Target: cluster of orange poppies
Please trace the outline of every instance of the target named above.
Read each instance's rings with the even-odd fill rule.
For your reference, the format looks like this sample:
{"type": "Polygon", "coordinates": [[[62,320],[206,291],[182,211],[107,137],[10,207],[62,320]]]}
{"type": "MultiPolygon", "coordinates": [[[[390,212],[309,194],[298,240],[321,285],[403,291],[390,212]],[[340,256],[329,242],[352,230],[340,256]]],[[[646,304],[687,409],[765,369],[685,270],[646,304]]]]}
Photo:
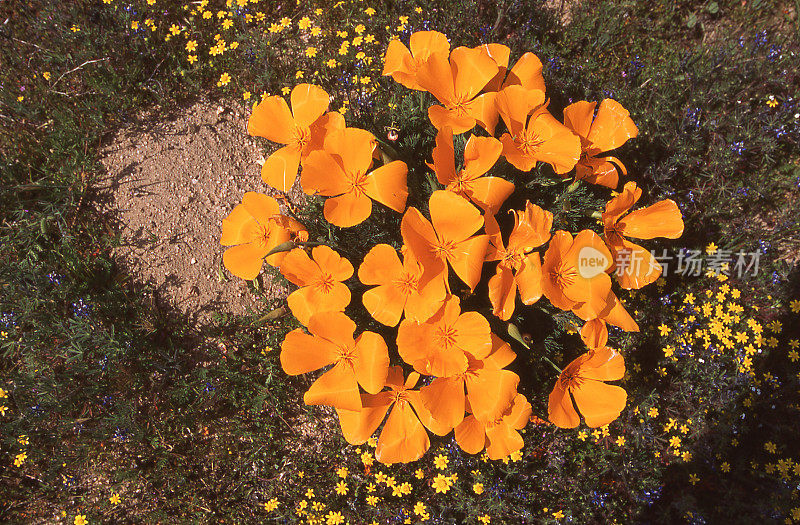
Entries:
{"type": "Polygon", "coordinates": [[[370,217],[373,200],[403,215],[399,225],[403,243],[399,251],[386,243],[373,246],[357,269],[357,280],[370,287],[362,296],[363,306],[378,323],[397,328],[396,347],[400,362],[414,369],[407,374],[390,359],[389,345],[378,333],[366,331],[356,335],[356,325],[344,312],[352,297],[344,282],[355,274],[353,264],[328,246],[308,247],[306,229],[280,212],[277,200],[250,192],[223,222],[224,265],[236,276],[253,280],[265,260],[299,288],[288,297],[289,309],[308,330],[294,329],[283,341],[280,361],[287,374],[298,375],[329,367],[304,394],[305,403],[335,407],[345,439],[352,444],[365,443],[384,421],[375,456],[385,464],[419,459],[429,447],[428,431],[443,436],[454,430],[457,443],[470,454],[485,451],[492,460],[502,458],[524,446],[519,432],[531,417],[531,405],[517,390],[520,377],[505,368],[517,357],[508,344],[492,333],[487,319],[477,312],[462,311],[459,299],[450,293],[450,270],[473,291],[479,282],[485,262],[496,262],[496,271],[487,284],[494,315],[508,321],[518,300],[529,306],[544,297],[559,309],[571,311],[585,321],[580,335],[589,350],[561,371],[549,399],[549,421],[566,429],[579,425],[581,413],[587,426],[598,427],[615,420],[626,405],[626,391],[604,382],[623,378],[624,358],[607,345],[607,322],[630,332],[639,328],[612,290],[612,272],[623,289],[639,288],[656,280],[662,269],[649,251],[628,239],[678,238],[684,229],[681,214],[673,200],[665,200],[631,212],[642,192],[633,181],[608,202],[602,215],[603,233],[552,231],[553,214],[528,201],[523,210],[513,210],[514,228],[504,239],[495,216],[515,188],[513,182],[488,174],[501,156],[524,173],[543,161],[562,177],[574,170],[576,179],[615,188],[626,169],[618,159],[604,155],[638,134],[628,112],[616,101],[578,102],[565,108],[563,124],[548,111],[541,60],[527,52],[509,69],[510,48],[497,44],[452,49],[443,33],[428,31],[411,34],[410,50],[396,39],[387,48],[384,73],[410,89],[429,91],[438,101],[427,112],[437,131],[430,166],[443,189],[432,192],[428,201],[429,218],[407,204],[407,164],[389,158],[369,131],[347,127],[341,114],[328,111],[329,96],[319,87],[301,83],[291,93],[291,110],[282,97],[268,97],[254,108],[247,131],[285,145],[263,163],[262,180],[278,190],[289,191],[301,166],[300,185],[307,194],[325,196],[324,219],[339,227],[353,227],[370,217]],[[461,166],[456,166],[453,136],[478,127],[486,131],[468,137],[461,166]],[[299,246],[287,252],[274,249],[289,240],[299,246]],[[640,262],[623,269],[616,267],[626,257],[640,262]],[[505,129],[498,139],[493,136],[502,119],[505,129]]]}

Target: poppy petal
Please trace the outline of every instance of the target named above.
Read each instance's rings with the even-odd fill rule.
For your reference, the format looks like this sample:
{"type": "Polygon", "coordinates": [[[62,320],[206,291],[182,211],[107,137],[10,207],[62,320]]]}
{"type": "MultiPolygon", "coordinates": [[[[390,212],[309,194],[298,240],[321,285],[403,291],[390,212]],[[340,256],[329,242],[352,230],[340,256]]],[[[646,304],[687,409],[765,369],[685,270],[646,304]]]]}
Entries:
{"type": "Polygon", "coordinates": [[[352,192],[335,197],[332,197],[326,200],[323,211],[326,219],[332,224],[341,227],[351,227],[361,223],[367,219],[371,214],[372,208],[372,202],[365,194],[352,192]]]}
{"type": "Polygon", "coordinates": [[[390,283],[391,284],[380,285],[363,293],[362,300],[364,306],[373,318],[379,322],[387,326],[396,326],[399,322],[402,315],[406,300],[406,297],[398,287],[390,283]]]}
{"type": "Polygon", "coordinates": [[[516,283],[511,269],[503,265],[499,265],[495,274],[490,279],[488,283],[489,294],[489,298],[493,308],[493,314],[503,320],[508,320],[513,313],[515,307],[516,295],[516,283]]]}
{"type": "Polygon", "coordinates": [[[443,33],[436,31],[418,31],[411,34],[410,39],[410,48],[415,60],[423,61],[435,53],[442,53],[446,55],[450,50],[450,44],[446,37],[443,33]]]}
{"type": "Polygon", "coordinates": [[[429,208],[433,225],[439,238],[443,241],[459,242],[468,238],[481,228],[484,223],[483,217],[478,209],[461,196],[444,190],[437,190],[431,196],[429,202],[429,208]]]}
{"type": "Polygon", "coordinates": [[[483,264],[488,245],[489,237],[486,235],[479,235],[461,242],[457,244],[453,250],[447,254],[447,259],[455,272],[470,288],[470,290],[474,290],[480,279],[483,264]]]}
{"type": "Polygon", "coordinates": [[[339,362],[317,379],[311,386],[304,396],[304,402],[308,405],[325,405],[340,409],[357,411],[362,409],[361,399],[355,375],[352,368],[344,362],[339,362]]]}
{"type": "Polygon", "coordinates": [[[512,453],[522,449],[524,442],[519,433],[507,425],[502,423],[486,426],[487,446],[486,451],[490,459],[495,460],[506,458],[512,453]]]}
{"type": "Polygon", "coordinates": [[[288,305],[293,314],[303,325],[307,325],[311,317],[318,312],[342,312],[349,304],[351,300],[351,294],[349,288],[341,282],[335,282],[330,285],[330,288],[324,291],[315,285],[303,287],[291,293],[287,298],[288,305]]]}
{"type": "Polygon", "coordinates": [[[652,253],[644,248],[623,238],[622,246],[611,245],[611,250],[614,262],[614,274],[622,289],[639,289],[657,280],[662,272],[662,267],[652,253]]]}
{"type": "Polygon", "coordinates": [[[353,336],[356,326],[354,322],[342,312],[320,312],[311,317],[308,324],[308,330],[314,335],[327,340],[339,346],[348,347],[354,344],[353,336]]]}
{"type": "Polygon", "coordinates": [[[266,195],[254,192],[246,192],[242,199],[242,205],[260,224],[264,225],[280,213],[279,204],[274,198],[266,195]]]}
{"type": "Polygon", "coordinates": [[[481,49],[472,49],[465,47],[457,47],[450,53],[450,61],[454,75],[454,92],[457,97],[462,97],[467,100],[474,98],[483,88],[498,72],[498,64],[481,49]]]}
{"type": "Polygon", "coordinates": [[[638,129],[630,117],[630,113],[618,102],[612,99],[605,99],[601,102],[587,138],[591,144],[590,155],[593,151],[598,153],[612,150],[618,148],[631,138],[635,138],[638,134],[638,129]]]}
{"type": "Polygon", "coordinates": [[[416,80],[419,86],[423,89],[431,93],[440,103],[447,104],[454,100],[455,96],[455,89],[452,70],[447,53],[439,52],[435,52],[421,65],[417,71],[416,80]]]}
{"type": "Polygon", "coordinates": [[[454,344],[464,351],[468,352],[476,358],[481,359],[487,356],[492,351],[491,330],[488,321],[484,316],[477,312],[465,312],[460,315],[452,326],[455,333],[454,337],[454,344]]]}
{"type": "Polygon", "coordinates": [[[651,239],[657,237],[676,239],[682,235],[684,228],[681,212],[676,203],[670,199],[666,199],[644,208],[632,212],[619,221],[620,230],[623,235],[641,239],[651,239]]]}
{"type": "Polygon", "coordinates": [[[418,85],[415,79],[416,73],[416,67],[410,51],[398,38],[389,42],[386,51],[384,59],[384,67],[382,73],[383,76],[391,76],[394,80],[408,88],[413,89],[419,89],[418,85]]]}
{"type": "Polygon", "coordinates": [[[519,134],[526,126],[527,118],[533,109],[543,105],[545,101],[545,95],[543,91],[539,90],[528,90],[520,86],[513,85],[505,88],[497,94],[496,101],[496,105],[499,113],[505,123],[510,135],[515,136],[519,134]]]}
{"type": "Polygon", "coordinates": [[[622,379],[625,373],[625,367],[623,355],[608,347],[600,347],[590,353],[590,358],[581,365],[579,373],[582,378],[603,381],[613,381],[622,379]]]}
{"type": "Polygon", "coordinates": [[[561,380],[559,378],[549,396],[548,401],[548,417],[551,422],[557,426],[563,428],[574,428],[579,425],[580,420],[569,394],[565,389],[561,387],[561,380]]]}
{"type": "Polygon", "coordinates": [[[472,118],[491,135],[493,135],[499,118],[495,100],[496,96],[496,92],[487,92],[478,96],[465,105],[466,112],[472,118]]]}
{"type": "Polygon", "coordinates": [[[503,84],[503,88],[510,85],[519,84],[526,89],[531,90],[539,90],[545,93],[545,84],[542,72],[544,66],[538,56],[531,52],[527,52],[520,57],[512,68],[503,84]]]}
{"type": "Polygon", "coordinates": [[[354,269],[350,261],[340,255],[330,247],[325,245],[321,245],[313,248],[312,253],[313,258],[320,268],[334,279],[338,281],[343,281],[350,278],[354,274],[354,269]]]}
{"type": "Polygon", "coordinates": [[[248,122],[247,129],[249,135],[263,137],[273,142],[284,144],[289,144],[293,139],[293,134],[296,127],[295,121],[284,98],[278,96],[272,96],[266,98],[254,107],[248,122]]]}
{"type": "Polygon", "coordinates": [[[582,101],[578,101],[566,107],[563,112],[564,124],[582,138],[585,139],[588,137],[594,115],[594,111],[596,106],[596,102],[582,101]]]}
{"type": "Polygon", "coordinates": [[[540,258],[538,253],[531,253],[524,258],[519,270],[515,273],[515,279],[519,293],[520,298],[523,304],[528,305],[533,304],[539,300],[543,294],[542,281],[542,274],[540,258]]]}
{"type": "Polygon", "coordinates": [[[470,199],[488,213],[495,213],[506,200],[514,191],[515,185],[511,182],[499,177],[481,177],[471,182],[467,194],[470,199]]]}
{"type": "Polygon", "coordinates": [[[332,343],[323,339],[306,334],[300,329],[295,329],[286,335],[281,347],[280,361],[284,372],[290,375],[298,375],[317,370],[335,362],[338,356],[337,347],[332,343]]]}
{"type": "Polygon", "coordinates": [[[407,463],[419,459],[428,449],[430,445],[428,434],[408,402],[402,401],[395,404],[389,415],[379,438],[375,454],[377,460],[385,464],[391,464],[400,462],[407,463]]]}
{"type": "Polygon", "coordinates": [[[220,240],[220,244],[224,246],[232,246],[252,241],[254,237],[258,235],[259,230],[258,223],[242,204],[238,204],[227,217],[222,220],[222,234],[220,240]]]}
{"type": "Polygon", "coordinates": [[[440,378],[435,379],[428,385],[420,389],[420,397],[425,408],[429,410],[433,418],[448,432],[461,422],[464,418],[465,406],[464,380],[459,378],[440,378]]]}
{"type": "Polygon", "coordinates": [[[306,251],[301,248],[295,248],[286,254],[282,262],[280,270],[281,274],[294,284],[302,287],[318,280],[321,276],[321,271],[319,265],[309,257],[306,251]]]}
{"type": "Polygon", "coordinates": [[[253,243],[248,243],[231,247],[226,250],[223,255],[223,262],[225,266],[233,275],[246,280],[250,280],[255,279],[260,272],[263,264],[263,258],[268,253],[268,249],[260,247],[253,243]]]}
{"type": "Polygon", "coordinates": [[[543,245],[549,240],[553,221],[553,214],[545,210],[538,206],[526,201],[526,208],[522,211],[514,210],[515,221],[515,225],[509,237],[509,250],[516,251],[518,250],[529,251],[535,247],[543,245]]]}
{"type": "Polygon", "coordinates": [[[422,283],[432,280],[446,271],[444,260],[434,255],[433,247],[439,243],[433,226],[415,207],[411,207],[406,210],[401,221],[401,232],[403,241],[415,258],[421,264],[428,275],[421,279],[422,283]]]}
{"type": "Polygon", "coordinates": [[[465,418],[455,429],[455,437],[457,442],[463,451],[472,454],[476,454],[482,451],[486,445],[486,433],[484,424],[480,423],[474,416],[470,415],[465,418]]]}
{"type": "Polygon", "coordinates": [[[518,169],[524,172],[529,172],[536,166],[536,158],[526,154],[521,150],[508,133],[506,133],[501,136],[500,140],[503,145],[503,155],[509,163],[518,169]]]}
{"type": "Polygon", "coordinates": [[[475,379],[467,381],[466,385],[470,406],[475,417],[479,420],[485,422],[492,422],[500,418],[502,414],[508,411],[517,396],[517,386],[520,379],[518,375],[508,370],[483,369],[479,371],[475,379]]]}
{"type": "Polygon", "coordinates": [[[326,151],[338,157],[345,173],[349,174],[351,178],[356,175],[362,175],[366,174],[372,162],[372,154],[376,143],[374,135],[368,131],[357,128],[347,128],[331,132],[326,138],[324,146],[326,151]]]}
{"type": "Polygon", "coordinates": [[[268,157],[262,166],[261,175],[263,182],[279,191],[288,192],[294,184],[300,163],[301,153],[299,149],[292,145],[288,145],[278,150],[268,157]]]}
{"type": "Polygon", "coordinates": [[[434,279],[423,285],[418,287],[417,291],[410,294],[407,298],[405,306],[405,314],[408,319],[422,323],[426,321],[441,307],[447,293],[442,279],[434,279]]]}
{"type": "Polygon", "coordinates": [[[390,283],[401,276],[404,270],[404,267],[399,258],[396,249],[387,244],[377,244],[371,248],[364,258],[358,270],[358,277],[361,283],[368,285],[376,285],[390,283]]]}
{"type": "Polygon", "coordinates": [[[389,362],[388,349],[382,337],[376,333],[367,331],[362,333],[355,341],[356,355],[353,361],[353,367],[359,384],[370,394],[377,394],[385,384],[389,368],[389,362]]]}
{"type": "Polygon", "coordinates": [[[499,369],[503,368],[515,360],[516,354],[511,348],[509,344],[504,341],[494,333],[491,334],[492,346],[491,353],[482,360],[483,362],[484,368],[492,368],[499,369]]]}
{"type": "Polygon", "coordinates": [[[597,158],[584,156],[577,162],[575,176],[576,180],[585,180],[590,183],[604,186],[612,189],[616,188],[619,182],[619,175],[617,166],[608,161],[609,157],[597,158]]]}
{"type": "Polygon", "coordinates": [[[548,111],[543,111],[536,117],[531,119],[529,125],[542,141],[535,153],[536,159],[550,164],[556,173],[563,174],[572,171],[580,157],[581,149],[580,138],[568,128],[559,122],[548,111]]]}
{"type": "Polygon", "coordinates": [[[475,126],[476,121],[471,115],[460,115],[456,110],[446,107],[437,105],[433,105],[428,108],[428,116],[431,123],[437,130],[449,127],[454,134],[460,134],[470,130],[475,126]]]}
{"type": "Polygon", "coordinates": [[[292,111],[294,119],[298,126],[307,127],[311,125],[327,111],[330,99],[329,94],[319,87],[311,84],[304,83],[296,85],[290,95],[292,111]]]}
{"type": "Polygon", "coordinates": [[[438,131],[435,138],[435,146],[432,152],[433,168],[440,184],[447,186],[456,179],[455,156],[453,141],[453,132],[451,128],[447,126],[437,127],[438,131]]]}
{"type": "Polygon", "coordinates": [[[407,165],[402,161],[396,160],[382,166],[369,173],[365,182],[363,189],[367,196],[380,203],[400,213],[405,210],[408,194],[407,179],[407,165]]]}
{"type": "Polygon", "coordinates": [[[605,347],[608,340],[608,331],[605,322],[600,319],[592,319],[584,324],[580,331],[580,335],[582,340],[589,348],[594,349],[605,347]]]}
{"type": "Polygon", "coordinates": [[[467,142],[464,151],[464,167],[462,171],[462,176],[467,179],[474,179],[486,173],[494,166],[502,152],[502,144],[496,139],[492,137],[480,137],[472,135],[467,142]]]}
{"type": "Polygon", "coordinates": [[[301,186],[304,192],[310,195],[317,194],[325,196],[333,196],[346,193],[350,188],[341,164],[328,151],[312,151],[303,162],[303,169],[301,175],[301,186]]]}
{"type": "Polygon", "coordinates": [[[341,428],[344,437],[347,442],[354,445],[360,445],[366,442],[378,427],[385,417],[388,410],[393,402],[393,392],[386,391],[375,395],[365,394],[361,396],[362,404],[362,410],[356,411],[337,409],[341,428]]]}
{"type": "Polygon", "coordinates": [[[612,385],[608,385],[599,381],[589,380],[582,384],[580,388],[576,388],[572,392],[577,406],[587,425],[592,428],[600,427],[610,423],[616,419],[625,407],[627,398],[627,393],[623,388],[612,385]]]}

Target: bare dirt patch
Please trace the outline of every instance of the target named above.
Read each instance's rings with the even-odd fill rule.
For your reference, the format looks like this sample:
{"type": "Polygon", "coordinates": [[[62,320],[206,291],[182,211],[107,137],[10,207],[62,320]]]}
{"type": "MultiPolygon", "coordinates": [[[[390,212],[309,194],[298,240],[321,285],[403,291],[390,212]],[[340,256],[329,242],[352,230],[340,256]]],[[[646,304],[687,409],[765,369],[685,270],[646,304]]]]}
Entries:
{"type": "MultiPolygon", "coordinates": [[[[230,275],[221,265],[223,248],[219,243],[222,219],[236,206],[246,191],[272,192],[260,179],[260,163],[264,158],[263,148],[246,131],[248,113],[242,108],[204,101],[176,111],[177,118],[166,119],[156,114],[143,115],[139,120],[145,125],[132,125],[117,132],[101,154],[101,161],[108,174],[97,183],[97,207],[114,225],[121,244],[114,249],[115,260],[139,281],[150,284],[179,311],[200,324],[207,322],[214,311],[244,314],[259,306],[259,301],[248,290],[244,281],[230,275]]],[[[289,291],[265,277],[263,298],[269,300],[285,296],[289,291]]]]}

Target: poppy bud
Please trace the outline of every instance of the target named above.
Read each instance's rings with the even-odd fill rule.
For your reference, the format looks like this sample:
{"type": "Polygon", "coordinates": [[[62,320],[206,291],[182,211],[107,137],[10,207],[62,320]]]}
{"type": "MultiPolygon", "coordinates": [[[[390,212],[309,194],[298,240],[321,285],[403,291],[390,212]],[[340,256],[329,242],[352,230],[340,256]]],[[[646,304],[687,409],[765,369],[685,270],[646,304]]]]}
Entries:
{"type": "Polygon", "coordinates": [[[390,141],[395,142],[398,138],[399,136],[396,130],[392,129],[390,129],[387,134],[387,139],[390,141]]]}

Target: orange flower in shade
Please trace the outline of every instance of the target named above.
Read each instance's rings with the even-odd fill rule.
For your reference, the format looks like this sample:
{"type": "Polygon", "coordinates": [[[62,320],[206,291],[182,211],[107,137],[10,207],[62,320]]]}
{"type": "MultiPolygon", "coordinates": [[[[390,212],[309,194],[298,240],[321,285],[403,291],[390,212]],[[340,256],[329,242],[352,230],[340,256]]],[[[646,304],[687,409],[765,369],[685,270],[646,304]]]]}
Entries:
{"type": "Polygon", "coordinates": [[[528,90],[538,90],[545,91],[545,82],[542,74],[543,66],[539,58],[531,52],[524,53],[509,71],[508,67],[510,56],[510,47],[501,44],[491,43],[482,45],[477,47],[493,59],[500,69],[494,78],[488,82],[484,89],[486,91],[499,91],[511,85],[520,85],[528,90]]]}
{"type": "Polygon", "coordinates": [[[538,301],[542,294],[542,277],[540,257],[538,253],[530,253],[535,248],[544,244],[549,240],[553,219],[552,213],[526,201],[526,209],[522,211],[510,210],[514,215],[515,225],[509,237],[508,246],[504,245],[498,224],[493,216],[486,215],[486,230],[490,237],[490,242],[486,261],[499,261],[495,275],[488,281],[489,297],[493,307],[493,314],[504,320],[508,320],[515,309],[515,302],[518,290],[523,304],[529,305],[538,301]]]}
{"type": "Polygon", "coordinates": [[[433,192],[429,200],[429,206],[432,222],[428,221],[417,209],[412,207],[407,210],[401,222],[401,232],[404,243],[425,270],[420,282],[424,286],[432,279],[443,279],[447,287],[448,269],[448,262],[459,277],[473,290],[480,279],[483,262],[489,239],[488,235],[474,235],[484,224],[484,219],[479,210],[462,197],[449,191],[440,190],[433,192]]]}
{"type": "Polygon", "coordinates": [[[410,34],[410,50],[398,39],[392,40],[388,45],[384,61],[383,76],[391,76],[394,80],[408,88],[418,90],[424,90],[417,82],[416,75],[421,65],[425,63],[432,54],[441,53],[446,56],[450,50],[450,45],[445,35],[436,31],[421,31],[410,34]]]}
{"type": "Polygon", "coordinates": [[[620,379],[624,376],[625,370],[623,357],[610,347],[602,347],[583,354],[568,365],[561,373],[549,397],[548,410],[549,419],[556,425],[563,428],[573,428],[579,425],[579,416],[575,409],[577,407],[589,427],[598,427],[608,424],[617,418],[626,405],[627,394],[623,388],[603,383],[620,379]]]}
{"type": "Polygon", "coordinates": [[[319,87],[308,84],[299,84],[291,92],[291,112],[284,98],[277,96],[267,97],[254,108],[248,123],[248,134],[266,138],[270,141],[286,145],[267,158],[262,167],[262,180],[267,184],[281,191],[287,191],[293,186],[301,159],[305,159],[310,152],[321,147],[326,133],[333,129],[344,128],[344,119],[336,112],[325,115],[329,104],[329,95],[319,87]]]}
{"type": "Polygon", "coordinates": [[[440,377],[449,377],[466,372],[469,366],[468,353],[475,359],[484,359],[492,350],[491,330],[488,321],[478,312],[461,312],[459,298],[450,295],[439,310],[427,321],[420,323],[407,319],[403,320],[398,328],[397,343],[399,354],[404,361],[414,367],[418,373],[440,377]]]}
{"type": "Polygon", "coordinates": [[[311,316],[318,312],[333,311],[343,311],[351,299],[349,288],[341,282],[352,276],[354,270],[350,262],[327,246],[318,246],[312,249],[312,260],[303,249],[294,249],[285,256],[280,268],[281,272],[290,282],[301,287],[287,297],[289,307],[294,315],[303,325],[307,325],[311,316]]]}
{"type": "Polygon", "coordinates": [[[460,447],[466,452],[472,454],[477,454],[485,448],[490,459],[494,460],[503,459],[512,453],[522,449],[524,442],[518,431],[525,427],[531,415],[531,405],[522,394],[517,394],[512,403],[501,416],[491,421],[482,421],[473,414],[465,418],[455,429],[455,437],[460,447]]]}
{"type": "Polygon", "coordinates": [[[367,254],[358,271],[359,280],[365,285],[379,285],[364,292],[362,299],[365,307],[376,320],[388,326],[397,326],[404,311],[407,318],[419,322],[424,322],[439,309],[446,296],[444,282],[440,279],[431,280],[424,286],[420,286],[419,282],[424,270],[408,250],[404,250],[404,259],[401,263],[396,250],[387,244],[380,244],[373,247],[367,254]]]}
{"type": "Polygon", "coordinates": [[[359,445],[367,441],[384,419],[388,411],[389,415],[379,437],[376,450],[376,457],[381,463],[390,464],[401,462],[405,463],[417,460],[427,451],[430,445],[426,427],[440,435],[445,434],[432,419],[421,400],[419,391],[412,390],[419,380],[419,374],[413,371],[404,382],[402,368],[398,366],[390,367],[385,385],[391,389],[375,394],[362,394],[362,409],[355,411],[337,409],[343,434],[348,443],[359,445]]]}
{"type": "Polygon", "coordinates": [[[546,109],[544,92],[536,89],[528,90],[519,85],[513,85],[505,88],[497,94],[497,109],[508,130],[500,139],[503,145],[503,154],[510,163],[519,169],[527,172],[534,168],[537,162],[545,162],[550,164],[556,173],[563,174],[571,171],[580,157],[580,138],[569,129],[554,118],[546,109]]]}
{"type": "Polygon", "coordinates": [[[628,173],[621,161],[613,156],[597,157],[601,153],[616,149],[622,145],[629,139],[638,136],[638,130],[625,108],[613,99],[603,99],[595,117],[596,102],[578,101],[564,109],[564,124],[581,138],[581,156],[576,167],[576,180],[584,179],[592,183],[612,188],[616,187],[619,179],[618,168],[622,171],[623,175],[628,173]]]}
{"type": "Polygon", "coordinates": [[[451,52],[449,59],[446,53],[434,53],[419,67],[416,78],[420,87],[434,95],[442,105],[433,105],[428,110],[428,115],[431,122],[438,130],[446,126],[451,127],[454,133],[459,134],[472,129],[477,123],[492,134],[497,120],[496,115],[494,93],[479,94],[484,87],[498,72],[498,67],[494,60],[481,50],[458,47],[451,52]]]}
{"type": "Polygon", "coordinates": [[[660,237],[675,239],[682,235],[684,228],[681,212],[674,201],[668,199],[657,202],[647,207],[626,214],[641,197],[641,190],[633,181],[626,183],[622,192],[608,202],[602,215],[605,241],[613,257],[611,270],[614,271],[621,286],[626,289],[638,289],[654,281],[661,275],[662,269],[659,263],[648,250],[624,238],[631,237],[642,239],[649,239],[660,237]]]}
{"type": "MultiPolygon", "coordinates": [[[[259,274],[266,255],[275,247],[294,238],[303,241],[307,240],[307,232],[301,224],[287,216],[281,215],[277,201],[269,196],[253,192],[246,192],[242,200],[222,222],[222,235],[219,243],[224,246],[232,246],[223,253],[224,266],[233,274],[243,279],[252,280],[259,274]]],[[[266,263],[278,267],[285,256],[286,252],[279,252],[266,257],[266,263]]]]}
{"type": "Polygon", "coordinates": [[[311,317],[308,324],[309,335],[300,329],[296,329],[287,334],[283,342],[280,357],[281,365],[288,375],[297,375],[313,371],[329,365],[334,365],[314,382],[304,396],[305,403],[309,405],[327,405],[346,410],[361,410],[362,406],[358,385],[362,386],[369,393],[377,393],[384,387],[389,365],[388,349],[381,336],[372,332],[363,332],[357,339],[353,337],[357,325],[342,312],[320,312],[311,317]]]}
{"type": "Polygon", "coordinates": [[[464,168],[456,172],[452,130],[448,127],[443,127],[436,135],[436,145],[432,152],[433,164],[427,164],[436,174],[438,181],[448,190],[467,198],[483,209],[493,214],[514,191],[514,184],[500,177],[483,177],[497,161],[502,151],[502,143],[491,137],[479,137],[472,135],[467,141],[464,152],[464,168]]]}
{"type": "Polygon", "coordinates": [[[448,377],[437,377],[427,386],[421,388],[420,392],[423,403],[430,412],[432,417],[448,432],[457,426],[464,418],[465,410],[468,405],[477,419],[484,421],[493,421],[501,416],[511,405],[517,393],[516,389],[519,382],[519,376],[513,372],[502,369],[515,359],[516,355],[505,342],[492,333],[492,352],[483,359],[476,359],[467,352],[468,366],[465,372],[448,377]]]}
{"type": "Polygon", "coordinates": [[[324,206],[324,216],[330,223],[340,227],[354,226],[366,220],[372,212],[373,199],[400,213],[404,212],[408,191],[406,183],[407,167],[404,162],[396,160],[370,171],[376,142],[374,136],[367,131],[355,128],[347,128],[330,132],[324,141],[324,149],[311,152],[304,162],[301,184],[306,193],[328,196],[324,206]]]}
{"type": "Polygon", "coordinates": [[[611,290],[611,281],[606,271],[612,266],[611,255],[600,237],[590,230],[583,230],[574,237],[568,232],[560,230],[555,233],[545,254],[542,266],[542,286],[544,294],[553,305],[563,310],[582,308],[583,314],[595,318],[608,306],[608,297],[611,290]]]}

